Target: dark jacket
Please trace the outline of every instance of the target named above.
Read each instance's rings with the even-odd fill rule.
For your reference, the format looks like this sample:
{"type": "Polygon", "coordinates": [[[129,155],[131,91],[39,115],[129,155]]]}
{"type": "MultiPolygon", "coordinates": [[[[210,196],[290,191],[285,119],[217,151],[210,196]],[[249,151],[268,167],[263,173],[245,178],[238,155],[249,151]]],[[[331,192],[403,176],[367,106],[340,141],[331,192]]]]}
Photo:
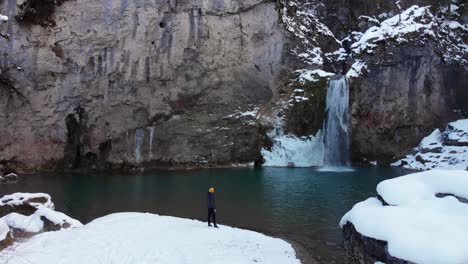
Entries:
{"type": "Polygon", "coordinates": [[[208,192],[207,199],[208,210],[209,209],[216,209],[215,202],[215,197],[213,193],[208,192]]]}

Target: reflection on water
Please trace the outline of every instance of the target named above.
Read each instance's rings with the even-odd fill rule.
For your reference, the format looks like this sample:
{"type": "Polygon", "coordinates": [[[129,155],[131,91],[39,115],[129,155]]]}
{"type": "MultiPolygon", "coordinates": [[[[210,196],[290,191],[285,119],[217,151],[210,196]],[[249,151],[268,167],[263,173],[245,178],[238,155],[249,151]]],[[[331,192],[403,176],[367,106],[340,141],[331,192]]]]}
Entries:
{"type": "Polygon", "coordinates": [[[319,167],[316,167],[316,170],[320,172],[351,172],[355,170],[354,168],[346,166],[323,166],[319,167]]]}
{"type": "Polygon", "coordinates": [[[206,192],[210,186],[216,187],[217,208],[217,217],[220,223],[259,231],[269,234],[288,238],[298,242],[307,248],[310,254],[324,260],[340,260],[342,256],[341,245],[341,231],[338,226],[341,216],[357,202],[375,194],[375,187],[382,180],[405,174],[403,170],[392,168],[360,168],[350,171],[322,171],[312,168],[263,168],[259,169],[221,169],[186,171],[161,171],[137,175],[94,175],[90,174],[32,175],[24,177],[16,184],[0,185],[0,195],[19,191],[26,192],[45,192],[51,194],[57,209],[85,222],[110,213],[127,211],[147,212],[206,220],[206,192]]]}

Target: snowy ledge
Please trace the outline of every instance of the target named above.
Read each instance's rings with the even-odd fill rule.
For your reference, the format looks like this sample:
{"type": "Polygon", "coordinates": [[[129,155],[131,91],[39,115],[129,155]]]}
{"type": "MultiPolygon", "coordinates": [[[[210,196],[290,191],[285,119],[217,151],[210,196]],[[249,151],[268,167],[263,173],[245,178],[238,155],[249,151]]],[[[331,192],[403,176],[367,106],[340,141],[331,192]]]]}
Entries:
{"type": "MultiPolygon", "coordinates": [[[[377,191],[382,199],[370,198],[357,204],[342,218],[340,224],[343,228],[350,222],[359,234],[368,238],[375,239],[383,243],[384,250],[392,257],[416,263],[468,263],[468,255],[466,251],[468,243],[468,171],[453,171],[433,170],[412,174],[381,182],[377,187],[377,191]]],[[[375,259],[379,261],[385,261],[385,259],[375,259]]]]}
{"type": "Polygon", "coordinates": [[[135,213],[117,213],[97,219],[80,228],[43,233],[35,236],[23,243],[17,243],[3,251],[0,255],[0,264],[8,260],[8,264],[23,263],[59,263],[78,264],[85,263],[90,264],[97,263],[101,264],[110,263],[227,263],[264,263],[293,264],[300,263],[291,245],[280,239],[272,238],[259,233],[223,226],[218,229],[208,228],[206,224],[198,221],[151,214],[135,213]]]}
{"type": "Polygon", "coordinates": [[[468,119],[462,119],[448,124],[447,125],[444,130],[436,129],[429,135],[420,142],[419,146],[413,150],[417,153],[407,155],[406,157],[391,164],[393,166],[400,166],[411,169],[423,170],[434,169],[468,170],[468,119]]]}
{"type": "Polygon", "coordinates": [[[28,204],[36,208],[37,208],[41,205],[45,206],[47,208],[54,209],[54,205],[51,199],[50,195],[43,193],[13,193],[15,194],[6,195],[0,198],[0,206],[18,206],[24,204],[28,204]]]}

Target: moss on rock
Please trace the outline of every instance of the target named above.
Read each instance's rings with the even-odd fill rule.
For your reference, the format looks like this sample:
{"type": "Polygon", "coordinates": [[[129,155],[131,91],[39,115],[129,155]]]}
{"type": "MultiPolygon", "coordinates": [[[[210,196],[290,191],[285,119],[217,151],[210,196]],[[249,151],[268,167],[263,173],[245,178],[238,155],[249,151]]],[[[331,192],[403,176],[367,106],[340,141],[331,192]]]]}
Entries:
{"type": "Polygon", "coordinates": [[[315,134],[322,128],[325,116],[327,85],[328,81],[327,78],[321,78],[314,82],[308,82],[304,83],[296,82],[293,84],[296,89],[300,89],[304,91],[296,95],[309,99],[307,100],[302,100],[298,102],[294,99],[295,94],[291,95],[292,100],[291,102],[292,106],[285,111],[285,132],[299,136],[306,136],[315,134]]]}

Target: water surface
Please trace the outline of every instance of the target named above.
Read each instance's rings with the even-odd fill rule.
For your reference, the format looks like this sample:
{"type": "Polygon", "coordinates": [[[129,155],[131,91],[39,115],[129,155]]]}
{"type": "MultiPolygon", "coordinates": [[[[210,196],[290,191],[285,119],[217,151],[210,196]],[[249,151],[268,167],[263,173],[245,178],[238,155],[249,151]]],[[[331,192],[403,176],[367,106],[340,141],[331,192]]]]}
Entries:
{"type": "Polygon", "coordinates": [[[380,181],[408,173],[400,169],[392,168],[357,168],[353,171],[320,171],[314,168],[246,168],[244,169],[219,169],[184,171],[158,171],[139,175],[45,174],[24,176],[17,184],[0,185],[0,195],[15,192],[43,192],[51,194],[57,210],[65,213],[86,223],[94,219],[111,213],[127,211],[136,212],[148,212],[197,219],[205,221],[206,215],[206,192],[211,185],[216,188],[217,216],[219,223],[258,231],[292,240],[305,248],[306,252],[321,262],[331,262],[342,263],[343,253],[340,247],[341,241],[341,231],[338,225],[341,218],[354,204],[376,194],[375,187],[380,181]]]}

